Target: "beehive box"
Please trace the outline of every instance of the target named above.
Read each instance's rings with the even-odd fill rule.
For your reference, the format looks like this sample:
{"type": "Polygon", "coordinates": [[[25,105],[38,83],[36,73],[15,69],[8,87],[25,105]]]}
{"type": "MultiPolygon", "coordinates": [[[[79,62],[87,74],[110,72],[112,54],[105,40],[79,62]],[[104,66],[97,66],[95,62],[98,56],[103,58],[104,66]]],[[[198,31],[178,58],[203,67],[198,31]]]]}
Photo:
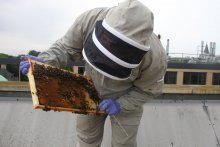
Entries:
{"type": "Polygon", "coordinates": [[[77,74],[74,74],[68,71],[63,70],[52,66],[37,62],[29,59],[30,67],[28,73],[28,77],[32,96],[33,104],[34,109],[42,109],[46,111],[52,110],[57,111],[67,111],[75,113],[86,114],[104,114],[98,111],[98,105],[100,101],[96,90],[91,79],[88,77],[77,74]]]}

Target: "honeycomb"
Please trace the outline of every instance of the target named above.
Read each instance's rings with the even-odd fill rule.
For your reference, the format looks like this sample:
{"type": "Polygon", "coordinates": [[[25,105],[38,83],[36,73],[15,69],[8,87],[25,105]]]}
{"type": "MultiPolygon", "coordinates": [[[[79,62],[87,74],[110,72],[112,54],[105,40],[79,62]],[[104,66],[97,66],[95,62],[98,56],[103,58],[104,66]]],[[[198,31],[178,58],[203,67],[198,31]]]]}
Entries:
{"type": "Polygon", "coordinates": [[[42,109],[45,111],[53,110],[56,111],[67,111],[75,113],[86,114],[103,114],[98,111],[98,106],[100,99],[91,79],[88,77],[77,74],[67,71],[49,65],[43,64],[29,59],[30,67],[28,74],[33,103],[35,109],[42,109]]]}

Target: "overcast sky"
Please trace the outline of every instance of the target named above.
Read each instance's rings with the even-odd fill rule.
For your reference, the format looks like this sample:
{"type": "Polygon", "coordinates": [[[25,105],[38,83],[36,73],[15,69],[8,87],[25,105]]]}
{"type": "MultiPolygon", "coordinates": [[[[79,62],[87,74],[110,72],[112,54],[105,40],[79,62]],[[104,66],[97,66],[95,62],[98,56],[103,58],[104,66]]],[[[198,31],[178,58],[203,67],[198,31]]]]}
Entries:
{"type": "MultiPolygon", "coordinates": [[[[77,16],[86,10],[97,7],[110,7],[116,5],[123,0],[0,0],[0,52],[12,55],[27,54],[29,50],[34,50],[41,51],[45,50],[54,42],[65,34],[68,29],[73,23],[77,16]]],[[[188,53],[195,54],[199,53],[201,41],[210,42],[216,42],[216,54],[220,55],[220,0],[182,0],[184,1],[176,0],[141,0],[147,7],[153,11],[155,20],[154,32],[157,34],[161,34],[164,47],[166,47],[166,40],[170,38],[170,53],[188,53]]]]}

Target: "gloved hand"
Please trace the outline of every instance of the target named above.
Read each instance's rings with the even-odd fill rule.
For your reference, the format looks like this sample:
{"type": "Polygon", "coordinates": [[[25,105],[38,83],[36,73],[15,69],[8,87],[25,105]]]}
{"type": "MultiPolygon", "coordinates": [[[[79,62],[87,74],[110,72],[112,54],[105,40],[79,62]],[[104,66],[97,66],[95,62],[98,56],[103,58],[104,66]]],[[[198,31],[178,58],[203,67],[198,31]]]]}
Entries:
{"type": "Polygon", "coordinates": [[[120,111],[120,104],[114,100],[110,98],[106,99],[104,99],[99,105],[100,110],[103,111],[107,112],[110,116],[118,114],[120,111]]]}
{"type": "Polygon", "coordinates": [[[39,62],[43,62],[43,60],[37,57],[30,55],[28,56],[21,56],[20,59],[21,60],[20,65],[19,67],[21,72],[22,72],[22,74],[26,76],[27,73],[30,66],[29,62],[26,60],[28,58],[39,62]]]}

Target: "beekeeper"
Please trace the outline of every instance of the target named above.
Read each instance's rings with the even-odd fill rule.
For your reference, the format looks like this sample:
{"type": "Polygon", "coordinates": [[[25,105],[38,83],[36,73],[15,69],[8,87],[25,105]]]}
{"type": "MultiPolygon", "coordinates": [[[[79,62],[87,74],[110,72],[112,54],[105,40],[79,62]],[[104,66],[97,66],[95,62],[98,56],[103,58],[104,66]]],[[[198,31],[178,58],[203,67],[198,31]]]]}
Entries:
{"type": "MultiPolygon", "coordinates": [[[[28,57],[36,60],[59,67],[67,64],[68,60],[72,60],[73,62],[77,62],[83,59],[86,61],[85,68],[85,74],[91,77],[102,101],[99,106],[100,110],[105,112],[110,116],[112,133],[112,147],[137,147],[136,139],[139,125],[143,112],[143,105],[149,100],[161,94],[163,84],[163,80],[166,69],[166,54],[157,36],[153,33],[154,17],[152,13],[147,7],[137,0],[127,0],[111,8],[96,8],[88,11],[79,16],[71,27],[64,36],[53,44],[48,50],[43,52],[38,57],[28,57]],[[118,122],[120,122],[120,127],[118,122]]],[[[82,147],[99,147],[102,141],[103,137],[104,124],[107,116],[99,116],[77,115],[77,146],[82,147]]],[[[21,61],[20,67],[23,74],[26,74],[30,65],[25,61],[21,61]]]]}

